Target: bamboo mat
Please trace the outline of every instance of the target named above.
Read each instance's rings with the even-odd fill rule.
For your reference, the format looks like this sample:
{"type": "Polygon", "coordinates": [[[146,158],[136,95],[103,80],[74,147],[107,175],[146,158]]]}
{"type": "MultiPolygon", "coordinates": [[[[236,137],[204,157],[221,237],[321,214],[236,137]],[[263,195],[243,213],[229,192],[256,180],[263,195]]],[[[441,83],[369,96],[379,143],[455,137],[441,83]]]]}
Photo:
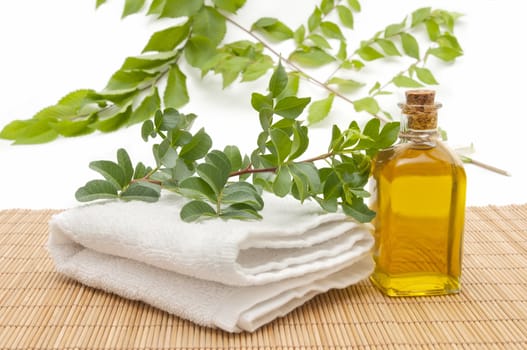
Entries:
{"type": "Polygon", "coordinates": [[[300,308],[253,333],[231,334],[216,330],[200,327],[139,302],[131,301],[84,286],[57,274],[45,249],[47,234],[47,222],[54,211],[9,210],[0,212],[0,349],[209,349],[229,348],[234,349],[338,349],[343,348],[366,349],[432,348],[443,349],[527,349],[527,205],[467,208],[463,285],[462,294],[451,296],[408,298],[390,298],[382,296],[367,280],[343,290],[334,290],[315,298],[300,308]]]}

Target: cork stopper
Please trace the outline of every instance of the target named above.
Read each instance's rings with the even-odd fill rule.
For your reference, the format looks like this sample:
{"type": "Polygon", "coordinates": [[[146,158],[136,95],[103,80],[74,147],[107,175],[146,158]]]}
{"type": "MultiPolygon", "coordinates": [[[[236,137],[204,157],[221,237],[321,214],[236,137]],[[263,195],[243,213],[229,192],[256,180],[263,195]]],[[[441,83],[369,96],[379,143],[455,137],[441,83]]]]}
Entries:
{"type": "Polygon", "coordinates": [[[409,105],[433,105],[434,103],[435,95],[435,91],[431,90],[408,90],[410,91],[406,91],[406,104],[409,105]]]}
{"type": "Polygon", "coordinates": [[[435,91],[431,90],[410,90],[406,92],[406,103],[401,105],[402,111],[406,116],[407,128],[415,130],[429,130],[437,128],[437,109],[441,107],[441,104],[435,103],[435,91]]]}

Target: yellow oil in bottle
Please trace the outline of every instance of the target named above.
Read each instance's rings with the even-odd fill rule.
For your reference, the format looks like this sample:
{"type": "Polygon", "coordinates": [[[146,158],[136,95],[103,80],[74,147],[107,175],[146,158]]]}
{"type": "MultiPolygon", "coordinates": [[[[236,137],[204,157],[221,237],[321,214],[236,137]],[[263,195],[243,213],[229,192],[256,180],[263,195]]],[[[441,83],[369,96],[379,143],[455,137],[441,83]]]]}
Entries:
{"type": "Polygon", "coordinates": [[[384,293],[391,296],[439,295],[457,293],[460,289],[462,246],[464,223],[466,176],[461,162],[445,145],[438,140],[436,131],[429,131],[411,134],[406,141],[392,148],[379,153],[373,167],[374,192],[373,209],[378,213],[375,222],[375,244],[373,252],[376,268],[371,277],[372,282],[384,293]]]}

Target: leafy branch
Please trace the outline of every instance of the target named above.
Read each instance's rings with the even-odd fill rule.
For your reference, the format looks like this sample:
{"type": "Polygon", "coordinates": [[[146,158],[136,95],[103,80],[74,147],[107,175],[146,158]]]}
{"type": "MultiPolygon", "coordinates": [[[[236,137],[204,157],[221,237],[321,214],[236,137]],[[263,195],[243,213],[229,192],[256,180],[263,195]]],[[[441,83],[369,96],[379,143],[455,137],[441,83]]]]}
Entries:
{"type": "MultiPolygon", "coordinates": [[[[401,22],[389,25],[367,40],[353,43],[359,47],[350,53],[347,34],[354,30],[354,16],[362,10],[358,0],[321,0],[304,23],[294,31],[277,18],[265,17],[259,19],[248,29],[235,20],[237,11],[245,5],[246,0],[125,0],[122,17],[146,10],[146,15],[161,19],[176,19],[175,23],[152,34],[140,55],[127,58],[100,92],[89,89],[74,91],[29,119],[12,121],[0,133],[0,137],[21,144],[49,142],[61,135],[66,137],[88,134],[94,131],[109,132],[131,124],[142,123],[141,133],[145,142],[156,140],[152,147],[155,164],[148,167],[140,162],[134,166],[124,148],[117,151],[117,161],[93,161],[89,166],[104,178],[90,181],[75,193],[79,201],[114,198],[156,201],[163,189],[176,192],[190,199],[181,212],[181,217],[188,222],[207,217],[258,219],[263,206],[262,191],[269,191],[278,196],[292,195],[299,200],[316,200],[327,212],[341,210],[361,222],[370,221],[374,214],[364,203],[369,194],[364,188],[370,174],[371,159],[379,149],[390,146],[397,138],[399,126],[380,104],[379,96],[391,93],[388,89],[392,86],[400,88],[437,84],[437,80],[426,64],[430,56],[449,62],[462,55],[462,49],[453,33],[458,14],[426,7],[414,11],[401,22]],[[252,153],[243,155],[234,144],[221,150],[212,149],[212,139],[204,129],[191,133],[194,114],[182,114],[178,110],[190,101],[186,71],[188,66],[201,72],[202,76],[212,73],[221,76],[223,89],[237,81],[244,82],[264,79],[273,70],[265,93],[252,93],[251,104],[259,118],[261,130],[252,153]],[[333,125],[328,149],[318,156],[301,160],[309,145],[309,129],[299,117],[307,111],[307,122],[311,124],[321,121],[330,114],[335,96],[348,102],[356,112],[365,112],[374,117],[361,129],[355,120],[344,131],[333,125]],[[350,96],[361,91],[367,84],[361,81],[360,74],[372,61],[395,60],[406,67],[384,83],[374,82],[366,97],[354,98],[350,96]],[[320,100],[297,96],[301,79],[324,89],[329,94],[320,100]],[[336,65],[335,70],[324,80],[316,79],[309,71],[328,65],[336,65]],[[231,27],[239,28],[248,39],[225,42],[226,34],[231,27]],[[294,47],[290,53],[282,54],[271,43],[289,41],[294,47]],[[413,32],[427,32],[427,39],[420,43],[413,32]]],[[[96,7],[103,5],[107,0],[96,0],[96,7]]]]}
{"type": "MultiPolygon", "coordinates": [[[[366,84],[338,73],[342,71],[360,72],[370,61],[401,56],[401,51],[411,57],[416,56],[417,42],[409,32],[425,25],[432,46],[426,52],[448,62],[463,53],[453,33],[458,14],[424,8],[415,11],[401,23],[389,25],[370,39],[360,43],[359,47],[349,56],[346,32],[354,30],[354,15],[362,10],[358,0],[323,0],[315,8],[305,23],[294,31],[276,18],[260,18],[247,30],[232,17],[245,4],[245,0],[215,0],[208,4],[203,0],[148,1],[126,0],[122,14],[123,18],[146,9],[147,15],[159,18],[176,18],[177,23],[152,34],[141,55],[127,58],[100,92],[89,89],[75,91],[60,99],[57,104],[43,109],[30,119],[13,121],[0,132],[0,138],[11,140],[16,144],[32,144],[52,141],[60,135],[68,137],[89,134],[96,130],[108,132],[149,119],[161,108],[181,108],[190,101],[185,74],[179,63],[183,60],[206,75],[210,72],[222,75],[224,89],[240,77],[242,82],[261,79],[282,60],[290,69],[291,88],[296,94],[299,76],[329,92],[323,100],[311,102],[306,119],[312,124],[322,120],[330,113],[335,96],[351,104],[357,112],[364,111],[386,122],[392,117],[382,112],[376,97],[389,92],[374,85],[368,97],[353,99],[348,96],[366,84]],[[325,82],[317,79],[307,70],[324,66],[338,62],[337,69],[325,82]],[[238,27],[252,39],[222,43],[229,28],[228,24],[238,27]],[[271,42],[292,41],[296,45],[290,54],[282,55],[256,33],[261,34],[271,42]],[[332,48],[336,41],[338,50],[332,48]],[[411,25],[404,25],[411,18],[411,25]],[[398,37],[402,43],[395,42],[398,37]],[[273,54],[274,59],[265,52],[273,54]]],[[[390,81],[399,87],[407,87],[413,73],[423,84],[432,84],[437,82],[426,68],[414,66],[412,70],[406,71],[390,81]]],[[[97,8],[107,1],[96,1],[97,8]]]]}
{"type": "Polygon", "coordinates": [[[258,219],[264,204],[261,194],[263,189],[281,197],[291,195],[301,201],[309,199],[315,200],[327,211],[336,212],[339,207],[347,214],[361,222],[370,221],[375,214],[365,204],[363,199],[370,195],[364,188],[369,179],[371,158],[380,149],[390,146],[397,138],[399,128],[398,123],[388,123],[381,129],[379,120],[371,119],[362,131],[354,120],[344,132],[334,125],[328,151],[316,157],[298,161],[308,148],[309,140],[308,129],[298,118],[309,103],[310,98],[301,98],[287,94],[288,74],[280,63],[270,79],[267,94],[253,93],[252,105],[259,115],[262,130],[258,138],[257,148],[249,155],[243,156],[237,146],[229,145],[222,150],[212,149],[212,140],[203,128],[193,134],[189,131],[196,116],[192,114],[185,115],[172,108],[157,112],[154,118],[143,123],[142,136],[145,141],[158,138],[162,141],[153,145],[153,153],[156,163],[156,167],[145,167],[141,162],[133,167],[127,152],[123,149],[117,150],[117,161],[95,161],[90,163],[90,168],[100,173],[105,178],[89,181],[75,193],[79,201],[114,198],[156,201],[160,196],[162,188],[176,192],[190,199],[179,213],[184,221],[192,221],[207,217],[219,217],[227,219],[258,219]],[[323,166],[318,167],[316,162],[323,161],[323,166]],[[246,181],[252,176],[252,183],[246,181]]]}

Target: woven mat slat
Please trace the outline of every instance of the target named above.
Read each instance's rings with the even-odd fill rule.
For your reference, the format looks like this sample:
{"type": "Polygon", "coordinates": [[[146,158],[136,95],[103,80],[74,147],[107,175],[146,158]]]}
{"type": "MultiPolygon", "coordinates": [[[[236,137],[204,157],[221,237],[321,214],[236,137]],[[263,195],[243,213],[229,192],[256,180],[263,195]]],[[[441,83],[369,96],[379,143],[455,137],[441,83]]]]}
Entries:
{"type": "Polygon", "coordinates": [[[391,298],[383,296],[367,280],[345,289],[331,291],[315,298],[299,308],[253,333],[230,334],[217,330],[201,327],[139,302],[127,300],[80,284],[56,273],[45,248],[47,237],[47,221],[57,210],[0,210],[0,349],[224,349],[342,349],[346,348],[365,349],[436,349],[452,348],[475,349],[527,349],[527,205],[472,207],[467,209],[462,291],[459,295],[415,298],[391,298]]]}

